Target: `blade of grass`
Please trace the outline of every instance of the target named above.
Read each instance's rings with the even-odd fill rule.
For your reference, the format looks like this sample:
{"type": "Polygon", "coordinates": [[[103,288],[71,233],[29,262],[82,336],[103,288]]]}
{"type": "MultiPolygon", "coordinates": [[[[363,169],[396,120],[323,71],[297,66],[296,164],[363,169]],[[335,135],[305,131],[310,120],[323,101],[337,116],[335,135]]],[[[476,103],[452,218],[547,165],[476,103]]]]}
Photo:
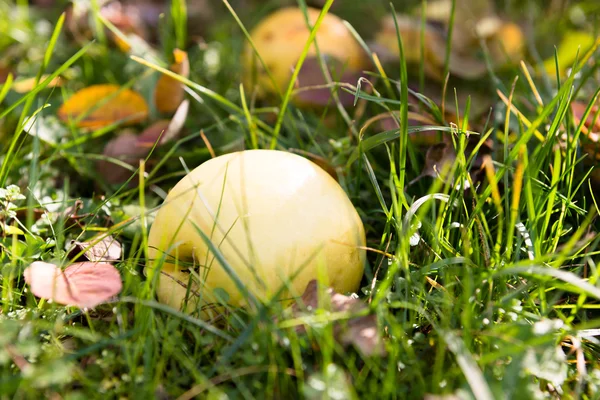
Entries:
{"type": "Polygon", "coordinates": [[[295,66],[289,83],[286,91],[284,94],[273,132],[270,148],[275,149],[282,125],[284,117],[286,113],[293,89],[295,85],[301,68],[315,39],[318,30],[325,16],[332,5],[334,0],[328,0],[324,5],[310,33],[309,37],[299,58],[295,66]]]}
{"type": "MultiPolygon", "coordinates": [[[[400,103],[400,131],[399,154],[399,163],[398,184],[397,188],[400,202],[405,208],[409,208],[405,195],[405,187],[408,140],[408,78],[405,54],[399,26],[396,16],[396,11],[392,3],[390,3],[392,10],[398,43],[400,58],[400,103]]],[[[401,216],[397,215],[398,219],[401,216]]]]}

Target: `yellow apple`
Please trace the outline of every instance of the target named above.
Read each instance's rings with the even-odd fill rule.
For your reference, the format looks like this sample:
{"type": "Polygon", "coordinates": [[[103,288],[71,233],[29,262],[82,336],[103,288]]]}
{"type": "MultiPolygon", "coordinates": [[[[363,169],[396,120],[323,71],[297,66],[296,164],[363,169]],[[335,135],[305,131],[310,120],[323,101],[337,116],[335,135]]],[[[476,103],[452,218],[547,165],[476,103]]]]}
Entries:
{"type": "MultiPolygon", "coordinates": [[[[272,82],[249,42],[245,45],[242,58],[244,69],[244,80],[247,91],[253,89],[256,83],[259,95],[264,95],[271,93],[284,92],[289,84],[293,70],[309,38],[310,34],[303,11],[297,7],[285,7],[271,14],[259,23],[250,33],[256,49],[274,78],[276,86],[272,82]]],[[[322,55],[333,59],[349,70],[359,71],[368,65],[368,61],[362,48],[340,18],[332,14],[328,13],[324,18],[317,32],[315,40],[322,55]]],[[[320,13],[317,9],[307,7],[307,13],[311,26],[315,23],[320,13]]],[[[317,53],[313,43],[306,57],[315,57],[317,53]]]]}
{"type": "Polygon", "coordinates": [[[159,269],[157,296],[161,302],[191,312],[199,307],[206,309],[218,300],[219,295],[226,291],[228,304],[235,306],[247,306],[247,300],[231,276],[215,256],[198,230],[202,231],[218,249],[247,291],[260,300],[267,301],[278,293],[281,299],[301,295],[310,280],[324,278],[338,292],[351,292],[357,290],[362,277],[365,260],[365,233],[361,219],[343,189],[329,174],[312,162],[300,156],[286,152],[271,150],[249,150],[220,156],[205,162],[185,176],[170,192],[157,214],[150,231],[148,240],[150,260],[147,271],[151,279],[159,269]]]}

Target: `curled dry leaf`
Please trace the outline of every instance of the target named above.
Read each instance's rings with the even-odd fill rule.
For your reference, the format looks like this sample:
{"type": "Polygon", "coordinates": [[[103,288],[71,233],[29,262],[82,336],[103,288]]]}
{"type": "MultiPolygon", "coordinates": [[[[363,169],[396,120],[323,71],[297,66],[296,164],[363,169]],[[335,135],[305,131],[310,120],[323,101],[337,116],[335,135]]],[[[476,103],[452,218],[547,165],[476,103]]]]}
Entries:
{"type": "MultiPolygon", "coordinates": [[[[177,80],[169,76],[162,74],[159,79],[155,88],[154,95],[154,99],[157,110],[163,113],[171,113],[175,112],[183,101],[185,93],[183,84],[177,80]]],[[[175,49],[173,53],[174,57],[174,63],[168,68],[173,72],[186,78],[189,76],[190,68],[188,56],[186,52],[178,49],[175,49]]]]}
{"type": "Polygon", "coordinates": [[[148,107],[143,97],[133,90],[128,89],[124,89],[117,85],[109,84],[99,84],[90,86],[79,91],[69,98],[60,108],[58,112],[59,117],[64,123],[74,119],[77,126],[84,128],[98,129],[116,123],[121,122],[124,124],[134,124],[144,121],[148,115],[148,107]]]}
{"type": "Polygon", "coordinates": [[[112,264],[87,262],[72,264],[63,271],[54,264],[43,262],[33,262],[24,272],[25,280],[29,286],[31,291],[35,296],[65,305],[71,305],[83,308],[91,308],[109,300],[121,291],[122,285],[120,274],[112,264]]]}
{"type": "Polygon", "coordinates": [[[73,261],[78,261],[82,258],[88,261],[95,262],[111,262],[120,260],[122,252],[122,245],[115,239],[111,235],[107,236],[93,238],[86,242],[74,241],[71,242],[71,247],[69,251],[69,256],[74,257],[82,255],[73,261]]]}
{"type": "MultiPolygon", "coordinates": [[[[334,334],[336,338],[342,345],[346,346],[352,344],[357,347],[364,356],[377,355],[382,356],[386,354],[385,348],[380,334],[378,330],[376,315],[367,315],[352,318],[347,321],[335,321],[334,334]]],[[[330,310],[333,312],[340,312],[357,313],[364,310],[368,307],[359,299],[343,295],[334,291],[332,288],[327,288],[323,293],[329,298],[321,302],[325,304],[329,303],[331,306],[330,310]]],[[[316,280],[312,280],[308,285],[301,299],[302,301],[293,305],[290,310],[294,316],[298,317],[307,313],[312,313],[319,308],[319,287],[316,280]]],[[[306,327],[301,325],[295,329],[301,333],[306,331],[306,327]]]]}

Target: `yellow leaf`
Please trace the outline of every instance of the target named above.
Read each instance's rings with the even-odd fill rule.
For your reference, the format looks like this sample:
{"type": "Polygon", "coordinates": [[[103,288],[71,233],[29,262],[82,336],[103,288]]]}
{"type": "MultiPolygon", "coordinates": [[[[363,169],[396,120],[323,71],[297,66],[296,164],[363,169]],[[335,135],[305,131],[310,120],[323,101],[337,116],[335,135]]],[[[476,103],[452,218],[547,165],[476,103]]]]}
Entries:
{"type": "Polygon", "coordinates": [[[138,123],[146,119],[148,115],[148,107],[143,97],[135,91],[128,89],[122,89],[120,86],[111,84],[99,84],[90,86],[79,91],[69,98],[60,108],[58,112],[59,118],[63,121],[75,120],[77,127],[97,129],[119,122],[128,125],[138,123]]]}
{"type": "MultiPolygon", "coordinates": [[[[177,80],[169,76],[163,74],[159,79],[156,86],[154,94],[154,99],[157,110],[162,113],[171,113],[175,112],[183,100],[185,92],[183,84],[177,80]]],[[[188,57],[186,52],[175,48],[174,53],[174,62],[169,69],[173,72],[186,78],[189,76],[189,69],[190,69],[188,57]]]]}
{"type": "MultiPolygon", "coordinates": [[[[580,61],[584,55],[595,43],[595,38],[591,35],[585,32],[579,31],[570,31],[565,35],[560,44],[557,51],[560,76],[564,76],[567,69],[571,68],[576,59],[578,51],[580,61]]],[[[544,68],[547,74],[551,77],[555,77],[557,72],[555,58],[553,55],[544,61],[544,68]]]]}
{"type": "MultiPolygon", "coordinates": [[[[14,82],[12,88],[15,92],[20,93],[25,93],[30,91],[34,89],[36,85],[36,78],[32,77],[14,82]]],[[[50,83],[46,86],[47,88],[60,87],[62,84],[62,80],[60,77],[56,77],[50,81],[50,83]]],[[[44,80],[48,78],[48,75],[44,75],[40,78],[39,82],[43,82],[44,80]]]]}

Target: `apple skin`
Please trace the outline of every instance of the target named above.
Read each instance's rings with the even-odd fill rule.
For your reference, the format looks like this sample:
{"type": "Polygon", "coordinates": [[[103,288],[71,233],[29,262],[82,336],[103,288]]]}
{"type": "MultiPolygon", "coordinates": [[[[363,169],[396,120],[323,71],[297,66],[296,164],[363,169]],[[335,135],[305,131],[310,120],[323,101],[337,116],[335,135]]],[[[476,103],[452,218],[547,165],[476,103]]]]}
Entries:
{"type": "Polygon", "coordinates": [[[301,295],[311,280],[324,277],[333,289],[341,293],[356,291],[362,278],[365,261],[365,232],[361,219],[343,189],[329,174],[312,162],[295,154],[273,150],[248,150],[220,156],[205,162],[185,176],[170,192],[157,214],[150,231],[148,240],[150,261],[147,270],[150,279],[160,269],[157,291],[158,300],[181,310],[187,297],[187,311],[192,312],[216,301],[213,290],[219,288],[227,292],[231,306],[246,306],[246,300],[226,271],[214,256],[196,229],[201,229],[222,254],[249,292],[263,301],[273,298],[286,281],[289,285],[278,297],[284,299],[301,295]],[[191,262],[194,266],[191,280],[188,267],[191,262]]]}
{"type": "MultiPolygon", "coordinates": [[[[247,90],[253,89],[253,83],[257,83],[259,95],[263,96],[269,93],[285,92],[291,78],[292,72],[309,38],[310,34],[303,11],[297,7],[285,7],[267,16],[250,32],[251,37],[258,52],[269,69],[277,86],[274,86],[249,42],[245,44],[242,59],[244,70],[244,83],[247,90]],[[257,68],[257,80],[253,82],[253,68],[257,68]]],[[[349,70],[358,71],[368,66],[368,60],[365,53],[348,28],[344,25],[343,20],[333,14],[327,13],[324,18],[315,37],[321,55],[333,58],[345,65],[349,70]]],[[[311,26],[315,23],[321,10],[308,7],[307,12],[311,26]]],[[[313,57],[317,55],[316,47],[312,44],[306,57],[313,57]]]]}

